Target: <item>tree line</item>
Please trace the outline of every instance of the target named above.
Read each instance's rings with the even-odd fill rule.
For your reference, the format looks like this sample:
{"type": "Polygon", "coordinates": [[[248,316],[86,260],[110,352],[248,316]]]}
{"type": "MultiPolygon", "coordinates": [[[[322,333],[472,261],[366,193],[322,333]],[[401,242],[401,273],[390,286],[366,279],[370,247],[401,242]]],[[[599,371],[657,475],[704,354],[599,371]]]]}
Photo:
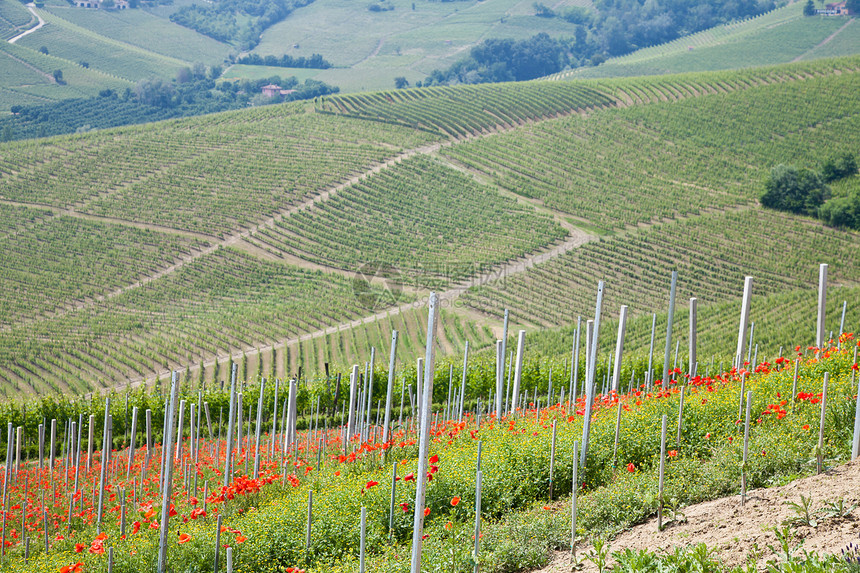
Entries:
{"type": "Polygon", "coordinates": [[[771,0],[627,0],[596,0],[593,9],[578,7],[555,10],[541,3],[533,4],[537,17],[562,19],[575,25],[573,36],[564,38],[551,38],[544,32],[525,40],[487,39],[471,49],[468,57],[443,70],[434,70],[420,85],[432,85],[530,80],[569,68],[591,65],[598,65],[610,57],[620,56],[642,48],[659,44],[724,23],[761,14],[775,7],[771,0]]]}
{"type": "Polygon", "coordinates": [[[856,175],[859,171],[856,157],[848,151],[838,156],[827,159],[819,171],[781,164],[772,168],[765,182],[764,189],[760,197],[761,204],[765,207],[820,218],[826,225],[860,230],[860,184],[853,186],[846,195],[834,196],[828,184],[856,175]]]}
{"type": "Polygon", "coordinates": [[[49,104],[11,107],[12,115],[0,119],[0,141],[7,141],[64,134],[199,115],[241,108],[312,98],[338,92],[339,88],[310,78],[301,83],[295,76],[286,77],[274,76],[258,80],[216,81],[221,72],[220,67],[206,68],[200,64],[192,68],[181,68],[173,81],[156,78],[143,80],[121,92],[109,89],[102,90],[97,97],[68,99],[49,104]],[[262,86],[272,83],[295,92],[283,96],[267,97],[261,93],[262,86]]]}
{"type": "Polygon", "coordinates": [[[326,69],[331,68],[332,64],[326,60],[320,54],[315,53],[308,57],[303,56],[297,57],[293,57],[285,54],[279,58],[273,55],[262,56],[254,53],[236,59],[236,64],[278,67],[297,68],[326,69]]]}

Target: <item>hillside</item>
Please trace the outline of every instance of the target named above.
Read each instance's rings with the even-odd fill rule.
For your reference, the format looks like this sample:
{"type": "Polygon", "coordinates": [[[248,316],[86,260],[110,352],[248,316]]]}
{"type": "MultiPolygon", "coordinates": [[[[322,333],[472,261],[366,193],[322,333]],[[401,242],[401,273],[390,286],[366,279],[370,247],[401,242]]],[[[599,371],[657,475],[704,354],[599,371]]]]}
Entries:
{"type": "Polygon", "coordinates": [[[49,391],[75,391],[154,379],[173,368],[191,368],[192,376],[218,380],[229,357],[244,364],[248,374],[281,374],[364,359],[368,345],[384,346],[392,328],[418,334],[422,326],[414,313],[431,287],[452,302],[441,347],[454,354],[470,339],[475,350],[491,345],[502,309],[510,307],[515,325],[564,326],[591,308],[596,280],[608,279],[607,312],[637,292],[634,315],[662,311],[670,270],[680,270],[680,296],[697,295],[703,304],[726,304],[739,296],[744,274],[757,275],[756,295],[771,296],[812,288],[816,263],[829,262],[833,286],[855,287],[860,279],[858,234],[828,229],[809,219],[763,212],[754,202],[763,174],[778,162],[814,166],[840,149],[857,148],[860,61],[845,58],[734,73],[724,72],[649,79],[555,82],[420,89],[321,98],[313,105],[290,104],[37,141],[3,144],[0,148],[0,210],[4,213],[2,280],[6,296],[0,309],[0,388],[8,396],[49,391]],[[791,231],[778,236],[760,230],[775,223],[791,231]]]}
{"type": "Polygon", "coordinates": [[[551,79],[625,77],[631,76],[656,75],[700,71],[727,70],[855,54],[860,50],[860,24],[856,18],[819,16],[805,17],[802,13],[803,3],[797,1],[757,17],[716,27],[680,38],[671,42],[638,50],[630,54],[610,59],[596,67],[585,67],[554,74],[551,79]]]}

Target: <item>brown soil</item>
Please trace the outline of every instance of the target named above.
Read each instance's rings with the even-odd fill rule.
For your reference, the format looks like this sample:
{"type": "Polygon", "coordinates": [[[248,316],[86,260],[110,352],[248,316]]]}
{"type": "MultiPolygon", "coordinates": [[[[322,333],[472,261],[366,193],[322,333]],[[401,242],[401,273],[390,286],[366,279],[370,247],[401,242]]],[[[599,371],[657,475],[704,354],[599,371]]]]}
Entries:
{"type": "MultiPolygon", "coordinates": [[[[763,572],[768,561],[777,559],[771,546],[779,551],[780,545],[773,528],[779,528],[785,519],[798,515],[787,503],[800,503],[801,494],[812,499],[812,511],[820,510],[827,502],[843,498],[847,508],[860,501],[860,459],[832,469],[821,475],[800,479],[783,486],[751,491],[743,508],[739,496],[726,497],[684,508],[685,522],[671,523],[661,532],[657,531],[656,518],[623,532],[611,541],[611,552],[626,548],[673,552],[675,546],[692,546],[703,543],[714,550],[724,564],[732,567],[742,565],[758,553],[758,569],[763,572]]],[[[817,527],[799,526],[792,528],[794,546],[803,541],[802,550],[824,554],[837,554],[852,541],[857,545],[860,529],[860,507],[841,519],[818,517],[817,527]]],[[[557,552],[542,573],[570,572],[570,552],[557,552]]],[[[593,564],[587,560],[583,571],[597,571],[593,564]]],[[[591,549],[584,547],[576,553],[581,557],[591,549]]]]}

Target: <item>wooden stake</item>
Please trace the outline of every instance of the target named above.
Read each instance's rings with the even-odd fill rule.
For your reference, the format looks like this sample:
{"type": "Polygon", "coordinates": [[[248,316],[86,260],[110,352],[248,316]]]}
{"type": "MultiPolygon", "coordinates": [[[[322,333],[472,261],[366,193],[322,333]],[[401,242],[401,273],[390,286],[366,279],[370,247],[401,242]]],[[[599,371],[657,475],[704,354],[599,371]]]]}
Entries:
{"type": "Polygon", "coordinates": [[[479,573],[479,557],[480,544],[481,508],[482,471],[478,469],[476,474],[475,507],[474,549],[475,573],[479,573]]]}
{"type": "Polygon", "coordinates": [[[576,561],[576,525],[577,503],[577,493],[579,488],[578,477],[578,466],[577,457],[579,442],[574,440],[572,456],[572,481],[571,504],[571,562],[573,565],[576,561]]]}
{"type": "Polygon", "coordinates": [[[521,387],[522,374],[524,354],[525,330],[519,330],[518,334],[518,338],[515,373],[512,394],[512,401],[509,413],[515,413],[519,405],[518,400],[521,387]]]}
{"type": "Polygon", "coordinates": [[[594,380],[596,368],[596,362],[599,337],[599,329],[604,287],[604,282],[599,280],[598,287],[594,322],[589,330],[589,321],[587,322],[586,333],[587,365],[586,388],[586,406],[584,415],[582,449],[580,455],[580,465],[584,469],[587,456],[588,446],[590,434],[591,415],[594,398],[594,380]]]}
{"type": "Polygon", "coordinates": [[[673,322],[674,318],[675,300],[678,274],[677,271],[673,271],[671,276],[670,291],[670,295],[668,315],[664,365],[662,379],[663,389],[668,387],[669,366],[671,355],[671,345],[673,322]]]}
{"type": "Polygon", "coordinates": [[[553,479],[557,434],[557,420],[553,418],[552,427],[552,434],[550,458],[549,475],[549,500],[552,501],[553,497],[553,479]]]}

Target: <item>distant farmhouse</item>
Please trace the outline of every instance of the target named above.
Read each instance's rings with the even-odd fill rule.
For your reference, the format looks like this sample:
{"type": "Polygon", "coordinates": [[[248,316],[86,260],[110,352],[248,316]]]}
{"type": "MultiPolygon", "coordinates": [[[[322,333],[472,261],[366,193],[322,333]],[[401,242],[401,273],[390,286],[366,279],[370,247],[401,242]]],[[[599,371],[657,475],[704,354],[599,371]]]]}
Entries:
{"type": "Polygon", "coordinates": [[[816,10],[816,14],[824,15],[845,16],[851,16],[851,10],[847,8],[846,4],[847,2],[843,0],[842,2],[830,3],[826,5],[825,9],[820,9],[816,10]]]}
{"type": "Polygon", "coordinates": [[[128,9],[130,6],[129,0],[74,0],[74,5],[81,8],[104,9],[114,9],[121,10],[128,9]]]}
{"type": "Polygon", "coordinates": [[[278,96],[284,96],[289,95],[296,92],[296,90],[290,89],[283,89],[279,86],[274,84],[269,84],[261,88],[262,94],[270,98],[278,96]]]}

